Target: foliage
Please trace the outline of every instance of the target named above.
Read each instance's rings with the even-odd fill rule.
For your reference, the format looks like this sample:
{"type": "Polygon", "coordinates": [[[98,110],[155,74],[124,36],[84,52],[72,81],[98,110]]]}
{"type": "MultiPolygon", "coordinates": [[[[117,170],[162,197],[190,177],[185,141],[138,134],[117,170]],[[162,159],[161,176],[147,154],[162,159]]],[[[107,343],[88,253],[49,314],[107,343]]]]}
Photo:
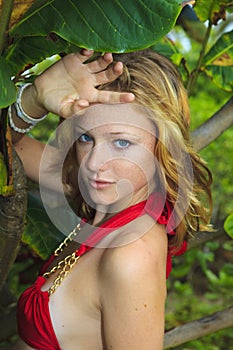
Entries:
{"type": "MultiPolygon", "coordinates": [[[[154,49],[170,57],[179,68],[190,95],[193,128],[208,118],[228,100],[233,89],[233,38],[232,31],[223,32],[217,37],[211,36],[214,28],[224,17],[232,1],[226,0],[196,1],[195,11],[198,17],[185,18],[185,26],[189,28],[187,37],[184,31],[176,27],[168,36],[164,36],[174,25],[176,19],[181,10],[180,1],[159,0],[141,1],[130,0],[126,2],[122,0],[109,2],[85,1],[40,0],[35,2],[21,21],[12,27],[9,37],[0,60],[0,107],[6,107],[15,100],[15,87],[10,78],[15,75],[14,83],[25,79],[21,72],[53,54],[75,51],[82,47],[93,48],[97,51],[129,51],[153,45],[154,49]],[[93,6],[97,7],[93,19],[93,6]],[[75,30],[78,22],[79,31],[75,30]],[[198,27],[198,35],[194,32],[198,27]]],[[[230,300],[229,292],[232,284],[232,265],[229,261],[233,253],[232,241],[225,237],[222,241],[207,243],[202,247],[191,250],[185,255],[176,259],[168,288],[169,294],[166,319],[167,327],[169,328],[216,311],[220,308],[227,306],[230,300]]],[[[23,245],[8,279],[8,283],[12,291],[17,295],[34,277],[36,265],[48,256],[61,237],[57,229],[52,226],[40,204],[33,199],[29,201],[27,224],[22,240],[29,245],[32,250],[23,245]]],[[[226,217],[233,209],[230,199],[232,195],[231,173],[232,163],[230,150],[233,146],[232,130],[229,130],[202,153],[214,172],[214,184],[215,224],[226,217]],[[224,155],[225,163],[221,162],[224,155]]],[[[233,335],[227,330],[185,345],[178,349],[201,349],[214,350],[213,341],[219,349],[225,349],[226,340],[230,341],[233,335]]],[[[49,129],[54,128],[58,119],[51,117],[33,130],[32,135],[46,142],[49,129]]],[[[232,236],[232,215],[225,222],[225,230],[232,236]]],[[[42,66],[33,68],[33,75],[39,74],[42,66]]],[[[43,70],[48,62],[42,64],[43,70]]]]}
{"type": "Polygon", "coordinates": [[[227,218],[224,223],[224,228],[228,235],[233,239],[233,213],[231,214],[227,217],[227,218]]]}
{"type": "MultiPolygon", "coordinates": [[[[100,52],[108,51],[117,52],[131,51],[149,46],[162,37],[172,28],[181,9],[179,0],[171,1],[167,0],[153,1],[149,0],[145,1],[137,1],[131,0],[126,2],[122,0],[109,2],[87,1],[82,0],[76,1],[51,0],[49,1],[39,0],[32,5],[20,22],[19,22],[11,29],[9,39],[10,45],[5,49],[4,54],[5,64],[9,65],[14,75],[16,75],[30,64],[34,64],[51,55],[61,52],[71,52],[76,51],[81,47],[90,48],[100,52]]],[[[0,98],[0,106],[2,105],[0,98]]]]}

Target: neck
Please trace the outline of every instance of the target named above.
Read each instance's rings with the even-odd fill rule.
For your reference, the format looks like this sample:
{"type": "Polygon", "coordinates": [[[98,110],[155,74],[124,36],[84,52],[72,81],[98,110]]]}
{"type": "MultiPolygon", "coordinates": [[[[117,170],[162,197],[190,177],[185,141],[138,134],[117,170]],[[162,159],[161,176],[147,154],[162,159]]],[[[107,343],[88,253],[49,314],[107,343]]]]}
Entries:
{"type": "Polygon", "coordinates": [[[124,198],[120,201],[118,201],[108,206],[100,205],[96,205],[96,210],[92,224],[97,226],[101,224],[106,221],[113,216],[127,208],[128,208],[134,205],[147,199],[148,197],[148,193],[146,193],[142,189],[136,193],[133,194],[130,199],[128,197],[124,198]]]}

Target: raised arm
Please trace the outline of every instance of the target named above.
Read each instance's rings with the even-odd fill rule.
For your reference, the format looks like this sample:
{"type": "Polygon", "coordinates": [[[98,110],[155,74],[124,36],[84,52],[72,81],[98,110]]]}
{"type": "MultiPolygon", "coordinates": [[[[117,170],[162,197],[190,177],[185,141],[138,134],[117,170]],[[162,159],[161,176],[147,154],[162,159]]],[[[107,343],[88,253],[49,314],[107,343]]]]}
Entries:
{"type": "MultiPolygon", "coordinates": [[[[64,57],[35,79],[35,82],[24,89],[21,98],[21,105],[24,112],[28,115],[35,119],[40,118],[49,111],[66,118],[81,112],[93,103],[111,103],[130,102],[134,100],[133,94],[127,93],[120,93],[108,91],[100,91],[96,89],[96,86],[116,79],[122,72],[122,64],[119,62],[114,65],[109,66],[112,61],[112,55],[107,53],[95,61],[85,64],[85,61],[93,55],[93,51],[84,50],[79,54],[71,54],[64,57]]],[[[38,180],[38,173],[39,165],[44,146],[39,142],[28,137],[23,134],[13,130],[12,135],[13,142],[17,151],[23,162],[27,175],[34,180],[38,180]]],[[[27,129],[29,125],[18,116],[14,107],[12,105],[12,119],[15,126],[20,129],[27,129]]]]}

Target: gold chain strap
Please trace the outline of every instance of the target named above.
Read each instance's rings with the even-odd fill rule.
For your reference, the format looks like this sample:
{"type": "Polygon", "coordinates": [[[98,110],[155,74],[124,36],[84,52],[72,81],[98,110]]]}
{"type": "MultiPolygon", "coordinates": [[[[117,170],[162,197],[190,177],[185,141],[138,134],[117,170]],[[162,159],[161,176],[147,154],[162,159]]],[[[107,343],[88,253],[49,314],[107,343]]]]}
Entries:
{"type": "MultiPolygon", "coordinates": [[[[61,270],[51,286],[48,291],[49,295],[53,294],[57,288],[62,282],[63,280],[71,269],[75,264],[80,257],[81,256],[76,256],[76,255],[75,251],[73,253],[67,256],[49,271],[44,273],[43,277],[47,278],[58,270],[61,270]]],[[[80,222],[75,228],[65,239],[54,252],[54,255],[57,256],[62,252],[64,248],[68,246],[68,243],[72,241],[73,237],[77,235],[78,231],[80,231],[80,222]]]]}
{"type": "Polygon", "coordinates": [[[76,263],[80,256],[77,256],[76,257],[75,252],[70,255],[67,256],[63,261],[64,261],[64,265],[62,269],[54,281],[52,285],[48,290],[49,296],[55,292],[55,291],[62,282],[71,269],[76,263]]]}
{"type": "Polygon", "coordinates": [[[68,243],[72,241],[74,236],[76,236],[78,232],[79,230],[80,232],[80,222],[74,229],[73,231],[69,233],[69,234],[65,239],[59,246],[56,250],[55,249],[54,255],[57,256],[62,252],[64,248],[68,246],[68,243]]]}

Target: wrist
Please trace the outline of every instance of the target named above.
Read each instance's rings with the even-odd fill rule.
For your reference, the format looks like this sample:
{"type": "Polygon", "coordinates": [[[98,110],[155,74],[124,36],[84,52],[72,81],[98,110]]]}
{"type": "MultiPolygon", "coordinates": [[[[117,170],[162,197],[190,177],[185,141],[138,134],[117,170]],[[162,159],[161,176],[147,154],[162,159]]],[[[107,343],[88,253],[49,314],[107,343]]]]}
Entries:
{"type": "Polygon", "coordinates": [[[21,99],[21,103],[23,111],[28,115],[35,119],[38,119],[48,113],[48,112],[39,101],[37,89],[34,83],[30,85],[26,86],[22,93],[21,99]]]}

